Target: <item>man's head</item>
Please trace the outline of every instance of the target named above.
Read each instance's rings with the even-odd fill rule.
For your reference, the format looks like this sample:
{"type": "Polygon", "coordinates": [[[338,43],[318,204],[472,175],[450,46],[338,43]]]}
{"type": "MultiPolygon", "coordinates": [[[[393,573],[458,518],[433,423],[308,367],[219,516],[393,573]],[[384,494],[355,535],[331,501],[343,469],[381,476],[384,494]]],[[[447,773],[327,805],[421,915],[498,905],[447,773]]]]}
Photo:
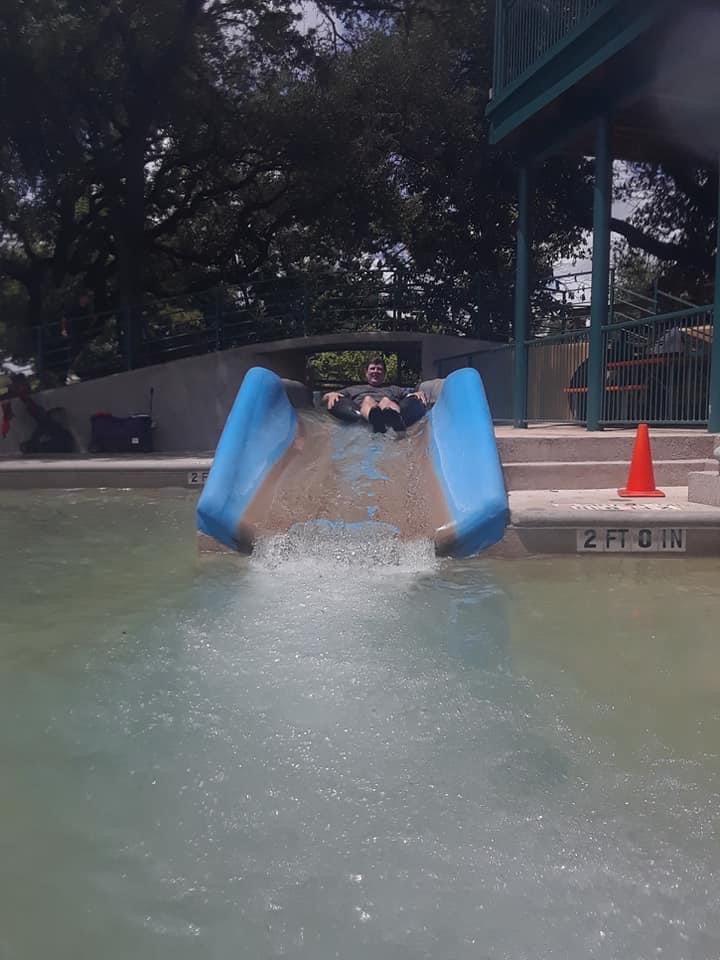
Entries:
{"type": "Polygon", "coordinates": [[[366,379],[368,384],[372,386],[379,386],[384,383],[386,376],[386,368],[384,359],[378,356],[372,358],[368,363],[366,369],[366,379]]]}

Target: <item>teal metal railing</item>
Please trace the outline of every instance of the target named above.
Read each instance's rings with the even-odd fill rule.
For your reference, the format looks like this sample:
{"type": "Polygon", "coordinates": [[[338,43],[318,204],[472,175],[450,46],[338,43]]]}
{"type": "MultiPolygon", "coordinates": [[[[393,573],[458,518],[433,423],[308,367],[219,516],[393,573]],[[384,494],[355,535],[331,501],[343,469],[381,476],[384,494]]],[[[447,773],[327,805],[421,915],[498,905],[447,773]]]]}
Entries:
{"type": "Polygon", "coordinates": [[[714,333],[714,312],[711,306],[676,311],[648,318],[609,324],[603,327],[604,379],[601,420],[602,424],[631,424],[646,422],[659,426],[702,425],[708,423],[712,342],[714,333]]]}
{"type": "Polygon", "coordinates": [[[256,281],[154,301],[139,308],[139,332],[131,351],[129,345],[127,317],[122,309],[90,314],[72,312],[40,324],[33,330],[32,366],[43,384],[62,385],[69,379],[87,380],[130,369],[261,342],[331,333],[379,331],[454,333],[447,304],[430,300],[423,289],[396,276],[377,275],[362,283],[333,286],[329,283],[292,281],[286,278],[256,281]]]}
{"type": "MultiPolygon", "coordinates": [[[[547,309],[541,322],[535,324],[534,338],[560,334],[583,328],[589,323],[592,291],[592,273],[589,269],[558,274],[541,281],[542,291],[553,309],[547,309]]],[[[663,290],[660,286],[657,278],[649,279],[641,289],[632,288],[619,281],[616,269],[610,268],[609,313],[611,323],[647,318],[684,309],[694,309],[698,304],[663,290]]]]}
{"type": "MultiPolygon", "coordinates": [[[[642,421],[654,426],[704,426],[708,424],[712,346],[714,335],[714,312],[712,306],[702,306],[659,315],[604,325],[602,329],[602,371],[600,405],[602,425],[634,425],[642,421]]],[[[586,423],[589,393],[588,363],[590,342],[589,328],[527,339],[527,418],[529,422],[586,423]]],[[[438,375],[443,376],[459,367],[471,366],[478,370],[484,379],[493,416],[498,421],[510,420],[507,380],[512,376],[512,343],[503,348],[492,348],[447,358],[438,362],[438,375]]]]}
{"type": "Polygon", "coordinates": [[[675,310],[690,309],[695,308],[697,304],[664,291],[655,286],[653,290],[648,293],[630,289],[621,285],[615,285],[612,290],[612,297],[613,305],[612,314],[613,322],[629,321],[646,317],[652,317],[675,310]]]}
{"type": "Polygon", "coordinates": [[[598,8],[606,4],[608,0],[497,0],[496,7],[495,47],[493,94],[497,96],[526,73],[540,60],[563,42],[574,31],[598,8]]]}

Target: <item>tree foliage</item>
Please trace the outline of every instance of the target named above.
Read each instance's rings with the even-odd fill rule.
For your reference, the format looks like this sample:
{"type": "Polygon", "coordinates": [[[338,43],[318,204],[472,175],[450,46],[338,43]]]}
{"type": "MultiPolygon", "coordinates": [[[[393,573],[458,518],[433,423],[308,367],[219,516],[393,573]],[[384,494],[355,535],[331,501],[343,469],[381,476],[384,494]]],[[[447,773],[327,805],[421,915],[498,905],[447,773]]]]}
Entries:
{"type": "Polygon", "coordinates": [[[98,310],[119,302],[132,310],[144,293],[166,293],[181,273],[185,288],[192,286],[195,270],[220,271],[231,261],[249,271],[264,259],[267,239],[280,216],[287,183],[281,147],[268,132],[263,101],[284,70],[304,65],[307,51],[290,4],[224,0],[164,0],[97,3],[93,0],[10,0],[0,15],[0,55],[3,61],[2,110],[6,146],[0,156],[2,183],[2,271],[25,287],[32,314],[51,309],[77,289],[90,290],[98,310]]]}
{"type": "Polygon", "coordinates": [[[379,353],[375,351],[344,350],[346,351],[329,351],[311,357],[308,364],[312,379],[316,385],[327,385],[331,388],[365,381],[365,374],[369,361],[379,355],[382,356],[386,367],[387,383],[416,386],[420,379],[420,372],[411,364],[401,361],[395,353],[379,353]]]}
{"type": "Polygon", "coordinates": [[[626,224],[616,225],[617,231],[631,245],[618,257],[622,271],[630,275],[647,270],[648,257],[660,286],[670,294],[701,304],[713,299],[711,290],[717,241],[718,174],[688,154],[685,164],[678,161],[663,166],[655,164],[633,164],[617,190],[619,198],[632,203],[634,208],[626,224]]]}
{"type": "MultiPolygon", "coordinates": [[[[177,294],[188,299],[182,322],[189,326],[206,323],[206,313],[193,307],[193,297],[221,283],[239,289],[253,281],[290,301],[298,289],[323,289],[304,319],[312,328],[335,321],[323,304],[362,295],[393,271],[423,309],[412,316],[426,327],[501,339],[508,336],[512,315],[517,163],[513,155],[489,147],[484,111],[489,95],[493,23],[491,0],[340,0],[316,5],[312,22],[289,0],[5,0],[0,13],[0,299],[5,353],[29,359],[36,349],[36,328],[72,313],[73,347],[55,372],[60,379],[101,330],[100,316],[113,311],[123,353],[135,351],[143,337],[174,330],[161,301],[177,294]]],[[[556,308],[542,281],[556,260],[578,250],[591,214],[590,163],[556,158],[537,171],[534,217],[535,313],[544,315],[556,308]]],[[[714,189],[698,175],[689,186],[697,192],[682,213],[687,232],[707,259],[706,200],[714,189]]],[[[644,211],[628,229],[643,237],[677,215],[687,185],[668,172],[667,207],[644,211]]],[[[687,238],[670,237],[661,252],[677,257],[687,238]]],[[[349,322],[364,323],[362,310],[349,322]]]]}

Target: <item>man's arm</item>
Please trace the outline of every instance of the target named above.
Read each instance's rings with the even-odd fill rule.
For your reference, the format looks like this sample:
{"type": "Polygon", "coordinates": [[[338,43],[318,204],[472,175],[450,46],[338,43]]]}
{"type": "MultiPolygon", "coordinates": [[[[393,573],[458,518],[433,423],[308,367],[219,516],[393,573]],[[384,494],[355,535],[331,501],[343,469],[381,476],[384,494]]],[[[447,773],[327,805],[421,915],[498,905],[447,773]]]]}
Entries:
{"type": "Polygon", "coordinates": [[[344,391],[331,391],[322,396],[322,402],[326,404],[329,410],[332,410],[336,403],[345,396],[344,391]]]}
{"type": "Polygon", "coordinates": [[[413,397],[417,398],[426,406],[428,406],[428,401],[427,397],[424,392],[410,388],[406,388],[404,395],[404,399],[413,397]]]}

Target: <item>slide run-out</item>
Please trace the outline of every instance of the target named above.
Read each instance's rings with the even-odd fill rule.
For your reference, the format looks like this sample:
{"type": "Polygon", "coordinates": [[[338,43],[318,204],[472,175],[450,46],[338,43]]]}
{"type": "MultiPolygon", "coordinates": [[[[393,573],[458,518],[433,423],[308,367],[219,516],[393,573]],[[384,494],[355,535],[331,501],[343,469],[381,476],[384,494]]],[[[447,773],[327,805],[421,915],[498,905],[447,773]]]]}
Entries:
{"type": "Polygon", "coordinates": [[[403,541],[432,540],[438,554],[461,557],[476,554],[502,538],[507,520],[507,498],[488,405],[479,374],[470,368],[452,373],[442,384],[437,401],[427,416],[404,435],[374,435],[363,425],[346,425],[319,410],[298,411],[292,406],[282,381],[271,371],[258,367],[247,372],[225,425],[197,511],[199,531],[204,537],[233,549],[249,553],[258,539],[288,532],[300,525],[316,524],[387,530],[403,541]]]}

